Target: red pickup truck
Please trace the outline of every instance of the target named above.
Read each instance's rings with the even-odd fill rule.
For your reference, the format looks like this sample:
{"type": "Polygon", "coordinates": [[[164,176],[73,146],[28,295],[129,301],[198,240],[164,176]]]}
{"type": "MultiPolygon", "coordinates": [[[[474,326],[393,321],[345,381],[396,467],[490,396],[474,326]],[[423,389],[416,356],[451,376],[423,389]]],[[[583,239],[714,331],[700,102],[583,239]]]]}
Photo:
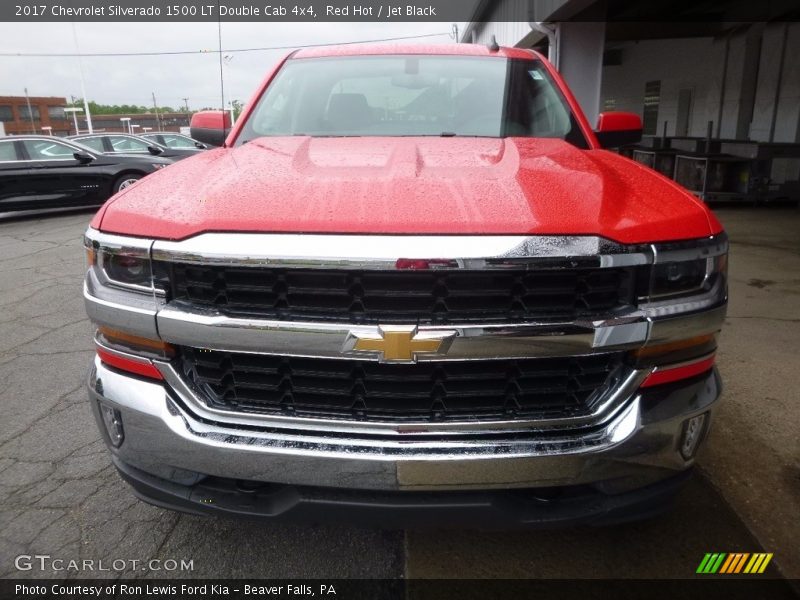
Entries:
{"type": "Polygon", "coordinates": [[[84,239],[89,263],[84,289],[87,311],[96,326],[96,355],[88,381],[91,405],[116,467],[140,498],[157,505],[195,513],[367,521],[383,525],[468,523],[494,527],[617,523],[663,511],[686,478],[710,426],[721,385],[714,363],[717,335],[726,313],[727,237],[706,205],[666,178],[605,148],[639,140],[642,122],[635,114],[603,113],[594,132],[561,78],[543,57],[529,50],[452,44],[444,46],[354,46],[307,49],[291,53],[270,72],[230,132],[222,112],[197,115],[193,137],[222,146],[163,169],[117,194],[94,217],[84,239]]]}

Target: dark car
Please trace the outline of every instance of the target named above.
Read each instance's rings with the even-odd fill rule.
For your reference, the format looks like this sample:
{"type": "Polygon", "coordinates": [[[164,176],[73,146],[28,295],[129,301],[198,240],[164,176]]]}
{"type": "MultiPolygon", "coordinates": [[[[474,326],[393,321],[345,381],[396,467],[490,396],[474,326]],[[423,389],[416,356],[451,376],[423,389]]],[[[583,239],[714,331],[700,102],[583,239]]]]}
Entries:
{"type": "Polygon", "coordinates": [[[173,132],[148,132],[140,135],[140,137],[153,141],[162,146],[174,149],[189,149],[204,150],[208,148],[206,144],[186,135],[173,132]]]}
{"type": "Polygon", "coordinates": [[[136,154],[156,156],[178,160],[196,155],[202,150],[196,147],[188,148],[172,148],[164,146],[152,140],[143,138],[139,136],[122,133],[97,133],[93,134],[82,134],[68,137],[98,152],[105,154],[136,154]]]}
{"type": "Polygon", "coordinates": [[[145,156],[116,154],[112,156],[100,154],[76,142],[50,136],[29,135],[0,138],[0,212],[99,205],[115,193],[134,183],[146,175],[171,164],[172,160],[149,155],[145,156]]]}

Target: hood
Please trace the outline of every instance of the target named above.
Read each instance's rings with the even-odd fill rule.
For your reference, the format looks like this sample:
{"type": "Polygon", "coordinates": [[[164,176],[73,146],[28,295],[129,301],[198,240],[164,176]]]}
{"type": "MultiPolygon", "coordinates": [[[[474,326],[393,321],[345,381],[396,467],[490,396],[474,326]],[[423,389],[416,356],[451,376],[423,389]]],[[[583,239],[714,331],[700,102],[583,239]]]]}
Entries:
{"type": "Polygon", "coordinates": [[[152,175],[110,200],[92,224],[107,232],[179,240],[205,231],[232,231],[397,234],[593,234],[628,243],[697,238],[718,232],[721,228],[702,203],[670,181],[643,166],[605,150],[581,150],[561,140],[526,138],[335,138],[279,137],[257,139],[236,148],[208,150],[152,175]]]}

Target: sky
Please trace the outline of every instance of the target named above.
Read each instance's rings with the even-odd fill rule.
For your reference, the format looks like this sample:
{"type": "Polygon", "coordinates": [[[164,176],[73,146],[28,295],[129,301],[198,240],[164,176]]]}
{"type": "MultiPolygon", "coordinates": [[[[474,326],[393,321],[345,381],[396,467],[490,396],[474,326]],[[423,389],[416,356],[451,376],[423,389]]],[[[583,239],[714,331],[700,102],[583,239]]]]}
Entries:
{"type": "MultiPolygon", "coordinates": [[[[152,92],[160,106],[182,107],[187,97],[189,109],[220,106],[218,55],[214,52],[199,55],[132,57],[82,57],[87,98],[102,104],[130,104],[152,106],[152,92]]],[[[407,43],[456,43],[450,36],[452,25],[448,23],[227,23],[222,22],[223,54],[229,56],[223,66],[226,103],[231,98],[246,102],[270,68],[287,50],[233,53],[224,51],[228,49],[345,42],[430,34],[443,34],[407,43]]],[[[75,23],[78,50],[82,53],[101,52],[144,52],[190,50],[217,50],[217,22],[194,23],[75,23]]],[[[79,59],[72,57],[43,58],[0,56],[0,95],[24,95],[24,88],[32,96],[80,97],[79,59]]],[[[0,23],[0,52],[39,53],[76,53],[76,46],[71,23],[0,23]]]]}

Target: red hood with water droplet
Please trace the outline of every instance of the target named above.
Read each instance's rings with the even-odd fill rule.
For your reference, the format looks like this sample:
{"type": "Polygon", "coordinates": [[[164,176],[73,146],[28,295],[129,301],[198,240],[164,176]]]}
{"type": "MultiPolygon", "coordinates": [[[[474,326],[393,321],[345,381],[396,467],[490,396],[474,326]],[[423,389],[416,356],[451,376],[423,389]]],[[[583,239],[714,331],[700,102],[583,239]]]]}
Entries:
{"type": "Polygon", "coordinates": [[[273,137],[257,139],[237,148],[212,150],[184,160],[147,177],[109,201],[91,223],[105,232],[178,240],[206,231],[414,234],[598,234],[627,244],[704,237],[721,231],[720,225],[705,205],[672,182],[641,165],[604,150],[581,150],[561,140],[525,138],[494,139],[490,138],[374,137],[346,138],[273,137]]]}

